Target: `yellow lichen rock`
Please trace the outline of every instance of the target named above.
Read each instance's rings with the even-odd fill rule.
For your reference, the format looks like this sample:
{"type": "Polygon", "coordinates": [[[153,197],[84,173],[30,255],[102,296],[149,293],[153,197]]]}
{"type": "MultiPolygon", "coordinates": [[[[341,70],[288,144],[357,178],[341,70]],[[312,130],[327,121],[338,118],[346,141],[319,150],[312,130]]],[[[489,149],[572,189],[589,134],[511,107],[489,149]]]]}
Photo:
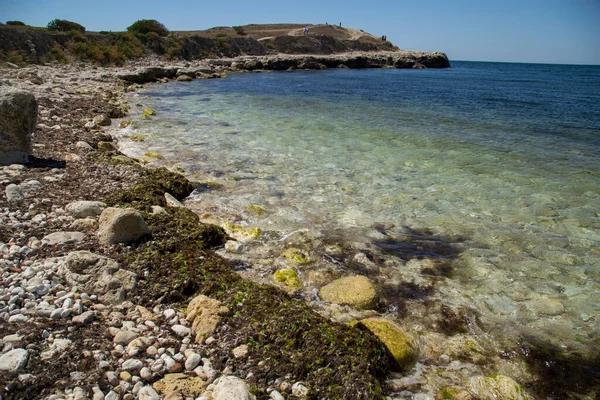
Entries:
{"type": "Polygon", "coordinates": [[[418,359],[420,354],[418,345],[415,339],[396,324],[388,320],[381,318],[368,318],[357,322],[371,331],[390,351],[397,363],[401,371],[408,371],[414,366],[418,359]]]}
{"type": "Polygon", "coordinates": [[[477,398],[483,400],[529,400],[530,398],[521,386],[511,378],[507,376],[499,374],[486,377],[480,376],[471,378],[468,388],[469,392],[477,398]]]}
{"type": "Polygon", "coordinates": [[[239,225],[234,224],[230,222],[226,222],[222,227],[229,236],[241,242],[246,242],[251,240],[258,239],[262,234],[262,230],[257,227],[246,227],[239,225]]]}
{"type": "Polygon", "coordinates": [[[181,373],[166,374],[162,379],[155,382],[152,386],[157,392],[165,394],[176,391],[187,397],[195,397],[199,396],[204,392],[204,388],[207,386],[207,382],[198,377],[191,377],[181,373]]]}
{"type": "Polygon", "coordinates": [[[325,286],[320,289],[319,294],[320,298],[326,301],[338,304],[345,304],[358,309],[367,309],[374,306],[377,300],[377,296],[375,288],[369,279],[363,276],[351,276],[338,279],[325,286]]]}
{"type": "Polygon", "coordinates": [[[289,248],[282,252],[282,255],[285,259],[288,264],[293,266],[297,266],[310,263],[311,261],[309,257],[301,250],[297,248],[289,248]]]}
{"type": "Polygon", "coordinates": [[[293,269],[279,269],[274,274],[274,279],[289,288],[295,290],[300,289],[302,286],[297,274],[293,269]]]}
{"type": "Polygon", "coordinates": [[[221,316],[229,311],[228,307],[222,306],[221,302],[203,295],[199,295],[190,302],[187,309],[186,320],[192,324],[192,329],[196,335],[196,342],[202,344],[206,336],[210,335],[214,331],[221,320],[221,316]]]}

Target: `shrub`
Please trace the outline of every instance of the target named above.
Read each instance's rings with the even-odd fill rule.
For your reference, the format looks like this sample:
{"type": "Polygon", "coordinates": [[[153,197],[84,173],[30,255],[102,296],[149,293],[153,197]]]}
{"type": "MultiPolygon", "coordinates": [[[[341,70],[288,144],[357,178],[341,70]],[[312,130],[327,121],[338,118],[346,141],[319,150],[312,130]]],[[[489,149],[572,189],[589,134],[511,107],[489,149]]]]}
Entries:
{"type": "Polygon", "coordinates": [[[68,64],[70,61],[69,57],[65,53],[62,48],[57,43],[50,48],[50,50],[40,57],[40,61],[42,64],[49,63],[55,61],[61,64],[68,64]]]}
{"type": "Polygon", "coordinates": [[[58,19],[54,19],[48,23],[47,28],[51,31],[56,31],[65,32],[72,31],[85,32],[85,27],[77,23],[65,20],[58,19]]]}
{"type": "Polygon", "coordinates": [[[138,34],[146,34],[152,32],[154,32],[161,36],[166,36],[170,33],[165,26],[161,23],[155,20],[138,20],[126,29],[130,32],[138,34]]]}
{"type": "Polygon", "coordinates": [[[6,21],[6,25],[19,26],[26,26],[26,24],[20,21],[6,21]]]}
{"type": "Polygon", "coordinates": [[[6,56],[8,62],[18,65],[21,65],[25,63],[25,61],[23,57],[19,52],[15,51],[9,51],[6,56]]]}
{"type": "Polygon", "coordinates": [[[235,30],[238,35],[246,35],[246,34],[242,26],[233,26],[232,28],[235,30]]]}

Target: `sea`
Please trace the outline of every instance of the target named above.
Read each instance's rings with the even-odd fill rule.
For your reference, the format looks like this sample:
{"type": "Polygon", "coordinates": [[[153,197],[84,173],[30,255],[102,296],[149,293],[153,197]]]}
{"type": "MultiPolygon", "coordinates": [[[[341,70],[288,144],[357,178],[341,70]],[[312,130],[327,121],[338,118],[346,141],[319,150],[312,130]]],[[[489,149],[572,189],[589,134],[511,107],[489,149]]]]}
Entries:
{"type": "MultiPolygon", "coordinates": [[[[305,298],[330,317],[357,315],[346,309],[333,311],[318,298],[318,288],[334,278],[358,273],[369,276],[380,289],[381,299],[376,312],[407,327],[423,338],[423,356],[432,365],[443,367],[435,346],[453,335],[466,335],[478,343],[486,357],[478,362],[451,352],[450,358],[475,369],[469,374],[501,372],[548,396],[567,393],[588,393],[585,381],[600,383],[598,366],[600,335],[600,66],[452,61],[449,69],[339,69],[316,71],[233,73],[225,78],[149,85],[130,98],[134,123],[118,132],[121,150],[156,167],[163,164],[203,184],[185,203],[207,221],[259,228],[264,234],[222,251],[223,255],[239,261],[240,272],[268,284],[276,268],[295,268],[305,288],[294,295],[305,298]],[[554,379],[578,381],[560,393],[543,387],[543,372],[554,379]],[[302,263],[281,255],[291,245],[303,253],[302,263]],[[138,117],[149,106],[157,115],[143,121],[138,117]],[[569,365],[588,366],[574,373],[584,378],[569,375],[569,365]],[[455,332],[448,320],[449,314],[459,326],[455,332]],[[460,319],[466,320],[465,329],[460,328],[460,319]]],[[[431,394],[445,384],[439,373],[429,382],[431,394]]],[[[417,364],[427,376],[427,361],[417,364]]]]}

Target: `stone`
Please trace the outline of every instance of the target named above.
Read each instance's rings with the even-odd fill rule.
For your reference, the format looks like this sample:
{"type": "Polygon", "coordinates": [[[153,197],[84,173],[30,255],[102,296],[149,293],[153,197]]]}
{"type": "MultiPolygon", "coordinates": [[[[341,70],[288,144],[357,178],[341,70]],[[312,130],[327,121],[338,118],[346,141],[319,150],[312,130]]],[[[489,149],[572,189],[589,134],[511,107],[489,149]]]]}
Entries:
{"type": "Polygon", "coordinates": [[[486,377],[480,376],[472,377],[468,385],[469,392],[478,399],[485,400],[529,400],[530,398],[521,386],[511,378],[507,376],[499,374],[486,377]]]}
{"type": "Polygon", "coordinates": [[[96,219],[89,217],[88,218],[76,219],[69,227],[69,229],[76,231],[86,232],[93,231],[97,230],[98,226],[98,223],[96,219]]]}
{"type": "Polygon", "coordinates": [[[228,307],[222,306],[221,302],[203,295],[199,295],[190,302],[187,309],[186,320],[192,324],[192,329],[196,335],[196,342],[202,344],[204,338],[214,332],[218,324],[221,320],[221,316],[229,311],[228,307]]]}
{"type": "Polygon", "coordinates": [[[390,351],[401,371],[408,371],[415,365],[420,355],[419,347],[415,339],[407,333],[399,326],[392,322],[382,318],[369,318],[359,321],[358,323],[370,330],[390,351]]]}
{"type": "Polygon", "coordinates": [[[19,185],[13,184],[9,184],[5,189],[5,194],[8,202],[21,202],[25,200],[25,194],[21,187],[19,185]]]}
{"type": "Polygon", "coordinates": [[[92,152],[95,151],[93,147],[88,143],[84,141],[78,141],[76,144],[76,148],[79,152],[84,153],[92,152]]]}
{"type": "Polygon", "coordinates": [[[190,336],[192,332],[192,330],[191,329],[187,327],[182,325],[176,324],[175,326],[174,324],[171,328],[175,334],[176,333],[178,336],[183,337],[190,336]]]}
{"type": "Polygon", "coordinates": [[[284,269],[280,269],[275,272],[273,278],[278,282],[279,282],[288,288],[292,290],[297,290],[302,288],[302,283],[301,283],[295,270],[288,268],[284,269]]]}
{"type": "Polygon", "coordinates": [[[44,242],[50,245],[59,245],[70,244],[80,242],[84,239],[85,235],[80,232],[54,232],[42,238],[42,242],[44,242]]]}
{"type": "Polygon", "coordinates": [[[146,381],[148,381],[152,380],[152,371],[147,367],[143,367],[140,371],[140,377],[146,381]]]}
{"type": "Polygon", "coordinates": [[[165,193],[164,195],[166,202],[169,207],[184,208],[186,207],[178,200],[175,197],[168,193],[165,193]]]}
{"type": "Polygon", "coordinates": [[[308,389],[304,384],[300,382],[296,382],[292,387],[292,395],[301,398],[307,397],[308,393],[308,389]]]}
{"type": "Polygon", "coordinates": [[[193,77],[190,77],[192,76],[181,74],[183,75],[179,75],[176,80],[186,82],[193,81],[193,77]]]}
{"type": "Polygon", "coordinates": [[[563,314],[565,310],[563,304],[559,300],[553,299],[544,299],[536,302],[534,307],[538,314],[546,315],[550,316],[554,316],[563,314]]]}
{"type": "Polygon", "coordinates": [[[103,302],[112,304],[119,303],[125,300],[127,295],[135,290],[137,279],[136,273],[119,268],[119,264],[114,260],[86,251],[76,251],[70,253],[67,257],[60,260],[58,267],[58,274],[63,277],[68,284],[79,287],[82,291],[91,294],[99,295],[103,302]]]}
{"type": "Polygon", "coordinates": [[[127,371],[137,371],[141,369],[144,365],[142,361],[135,359],[128,359],[122,364],[122,368],[127,371]]]}
{"type": "Polygon", "coordinates": [[[240,345],[232,350],[232,353],[235,358],[240,358],[246,356],[248,352],[248,346],[246,345],[240,345]]]}
{"type": "Polygon", "coordinates": [[[358,309],[367,309],[373,307],[377,300],[377,296],[375,288],[369,279],[363,276],[351,276],[338,279],[321,288],[319,292],[319,296],[323,300],[338,304],[345,304],[358,309]]]}
{"type": "Polygon", "coordinates": [[[251,400],[255,397],[251,395],[245,382],[240,378],[233,376],[221,376],[218,380],[213,391],[213,400],[251,400]]]}
{"type": "Polygon", "coordinates": [[[106,204],[102,202],[98,201],[76,201],[68,204],[64,209],[73,217],[77,219],[91,217],[95,217],[101,215],[102,211],[106,208],[106,204]]]}
{"type": "Polygon", "coordinates": [[[135,332],[127,330],[122,330],[117,333],[113,339],[113,343],[117,344],[126,345],[127,345],[139,336],[135,332]]]}
{"type": "Polygon", "coordinates": [[[18,371],[24,369],[27,363],[29,354],[27,350],[23,349],[14,349],[0,356],[0,371],[5,371],[13,373],[18,371]]]}
{"type": "Polygon", "coordinates": [[[85,312],[72,318],[72,322],[78,324],[87,325],[94,321],[95,317],[95,312],[93,311],[87,311],[85,312]]]}
{"type": "Polygon", "coordinates": [[[0,165],[8,165],[16,163],[22,164],[29,162],[29,155],[32,149],[31,136],[36,127],[38,106],[35,98],[32,93],[7,86],[0,86],[0,165]]]}
{"type": "Polygon", "coordinates": [[[160,395],[150,386],[144,386],[139,390],[138,395],[138,400],[160,400],[160,395]]]}
{"type": "Polygon", "coordinates": [[[101,114],[99,115],[98,115],[93,118],[93,122],[99,126],[110,126],[111,124],[111,119],[105,114],[101,114]]]}
{"type": "Polygon", "coordinates": [[[98,233],[99,241],[103,244],[109,244],[133,242],[151,233],[146,223],[139,212],[131,208],[123,209],[110,207],[104,210],[100,216],[98,233]]]}
{"type": "Polygon", "coordinates": [[[203,393],[207,383],[199,377],[190,377],[182,373],[173,373],[165,375],[162,379],[157,381],[153,384],[153,388],[158,392],[164,394],[175,391],[181,392],[184,396],[198,396],[203,393]]]}
{"type": "Polygon", "coordinates": [[[185,369],[189,371],[191,371],[195,369],[199,364],[201,360],[201,356],[199,354],[195,353],[191,353],[187,358],[185,362],[185,369]]]}

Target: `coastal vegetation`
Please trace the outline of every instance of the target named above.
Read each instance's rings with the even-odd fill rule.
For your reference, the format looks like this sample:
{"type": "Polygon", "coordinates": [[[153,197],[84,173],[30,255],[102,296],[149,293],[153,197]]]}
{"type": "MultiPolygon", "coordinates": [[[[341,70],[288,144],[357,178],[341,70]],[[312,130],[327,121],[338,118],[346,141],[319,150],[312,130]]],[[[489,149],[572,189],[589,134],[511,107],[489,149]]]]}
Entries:
{"type": "Polygon", "coordinates": [[[67,20],[55,19],[50,21],[47,26],[48,30],[52,31],[67,32],[74,31],[82,33],[86,31],[85,27],[75,22],[69,21],[67,20]]]}

